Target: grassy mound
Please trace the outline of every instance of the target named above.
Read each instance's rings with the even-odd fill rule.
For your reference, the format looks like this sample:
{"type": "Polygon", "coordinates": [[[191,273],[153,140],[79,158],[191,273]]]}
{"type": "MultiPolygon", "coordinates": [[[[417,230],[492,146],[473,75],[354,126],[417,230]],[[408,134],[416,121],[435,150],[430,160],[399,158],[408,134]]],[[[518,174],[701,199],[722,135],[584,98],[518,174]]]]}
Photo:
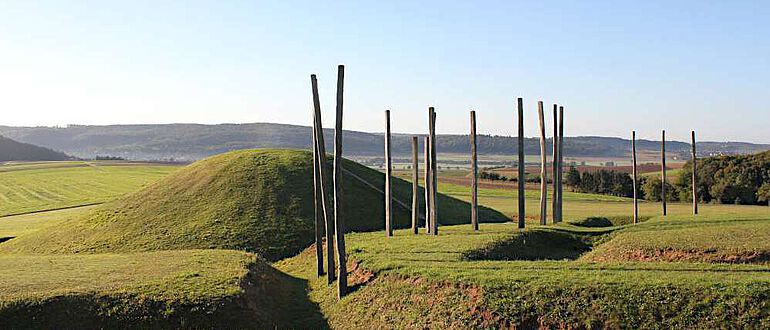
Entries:
{"type": "Polygon", "coordinates": [[[279,272],[253,255],[245,252],[217,250],[182,250],[119,254],[69,255],[46,256],[42,255],[0,255],[0,324],[21,328],[123,328],[129,325],[136,328],[288,328],[306,325],[323,326],[324,321],[316,306],[308,301],[305,294],[306,283],[279,272]]]}
{"type": "Polygon", "coordinates": [[[584,253],[590,250],[590,242],[577,235],[560,231],[540,229],[542,230],[524,231],[518,235],[512,235],[509,239],[498,240],[490,244],[477,249],[470,250],[463,253],[463,259],[468,260],[549,260],[576,259],[584,253]]]}
{"type": "MultiPolygon", "coordinates": [[[[314,254],[310,251],[275,264],[278,269],[309,281],[310,299],[318,304],[332,327],[342,329],[367,327],[420,328],[666,328],[767,328],[770,324],[770,273],[765,265],[740,265],[697,263],[647,263],[635,262],[593,263],[565,260],[514,261],[468,260],[464,257],[469,252],[523,235],[516,227],[506,224],[487,224],[477,233],[466,225],[446,227],[439,236],[412,235],[405,231],[397,231],[395,237],[387,238],[380,233],[356,233],[348,237],[351,265],[351,283],[357,283],[357,289],[338,303],[332,289],[323,280],[314,278],[314,254]],[[362,270],[371,273],[363,283],[354,281],[362,270]]],[[[522,233],[531,233],[543,229],[531,228],[522,233]]],[[[577,235],[580,228],[572,227],[577,235]]]]}
{"type": "MultiPolygon", "coordinates": [[[[583,227],[597,228],[602,227],[606,227],[619,226],[633,224],[633,216],[615,216],[601,217],[593,216],[578,220],[574,220],[568,221],[568,223],[576,226],[583,227]]],[[[639,222],[644,222],[653,217],[650,216],[639,216],[639,222]]]]}
{"type": "Polygon", "coordinates": [[[747,217],[743,219],[734,219],[728,216],[696,221],[686,218],[675,218],[653,221],[628,228],[615,234],[611,239],[600,245],[593,251],[583,257],[585,260],[606,262],[611,261],[675,261],[737,263],[770,263],[770,216],[762,217],[747,217]]]}
{"type": "MultiPolygon", "coordinates": [[[[275,260],[295,254],[314,241],[312,165],[311,153],[305,151],[287,150],[246,150],[226,153],[208,158],[190,165],[136,192],[104,205],[86,216],[64,222],[55,227],[11,240],[0,246],[7,251],[31,253],[89,253],[184,249],[234,249],[255,252],[270,260],[275,260]]],[[[374,188],[384,186],[384,174],[350,161],[345,161],[343,166],[350,174],[344,174],[344,187],[346,227],[349,231],[379,230],[383,228],[384,203],[382,194],[374,188]]],[[[443,224],[469,222],[470,207],[467,203],[442,195],[439,199],[439,215],[443,224]]],[[[394,179],[393,196],[407,203],[411,202],[411,184],[399,179],[394,179]]],[[[410,222],[410,211],[395,204],[395,226],[406,227],[410,222]]],[[[483,222],[508,220],[501,214],[484,208],[480,218],[483,222]]]]}

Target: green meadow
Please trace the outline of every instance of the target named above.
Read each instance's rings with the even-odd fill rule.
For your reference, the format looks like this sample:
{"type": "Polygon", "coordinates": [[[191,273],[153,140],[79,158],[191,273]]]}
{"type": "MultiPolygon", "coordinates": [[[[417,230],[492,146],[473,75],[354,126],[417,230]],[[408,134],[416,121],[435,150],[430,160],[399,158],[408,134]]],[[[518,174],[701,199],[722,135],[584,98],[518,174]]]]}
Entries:
{"type": "MultiPolygon", "coordinates": [[[[0,218],[0,280],[0,321],[36,328],[69,322],[73,327],[118,327],[126,322],[144,327],[185,328],[235,327],[250,328],[521,328],[765,328],[770,327],[770,216],[769,207],[704,204],[693,217],[690,204],[669,203],[669,216],[662,217],[659,203],[640,202],[641,224],[630,224],[632,200],[610,196],[565,192],[565,224],[538,226],[539,191],[526,189],[527,228],[522,230],[502,216],[513,218],[518,213],[516,188],[490,187],[479,189],[482,223],[477,233],[468,224],[470,188],[450,179],[465,178],[466,170],[441,171],[439,184],[441,227],[439,236],[415,235],[402,228],[390,239],[382,233],[382,194],[348,175],[345,190],[350,202],[347,223],[358,232],[346,234],[352,292],[339,302],[332,286],[316,275],[312,231],[312,189],[307,152],[265,150],[232,152],[182,168],[149,164],[86,164],[82,162],[12,164],[0,170],[0,178],[16,182],[19,191],[58,191],[59,200],[14,197],[17,204],[2,209],[5,214],[28,212],[0,218]]],[[[376,187],[382,185],[383,174],[353,163],[346,163],[351,172],[376,187]]],[[[405,171],[395,181],[394,198],[411,202],[411,186],[405,171]]],[[[398,227],[408,226],[408,211],[396,208],[398,227]]]]}
{"type": "Polygon", "coordinates": [[[0,216],[87,205],[104,202],[131,191],[175,171],[179,166],[142,163],[99,161],[66,161],[59,162],[12,163],[0,165],[0,216]]]}

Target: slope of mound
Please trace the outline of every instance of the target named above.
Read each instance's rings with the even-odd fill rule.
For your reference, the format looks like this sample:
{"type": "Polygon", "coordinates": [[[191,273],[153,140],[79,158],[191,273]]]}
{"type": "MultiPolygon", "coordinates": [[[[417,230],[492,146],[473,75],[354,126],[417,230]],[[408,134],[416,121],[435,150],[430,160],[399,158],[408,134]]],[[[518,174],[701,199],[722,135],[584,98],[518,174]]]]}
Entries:
{"type": "Polygon", "coordinates": [[[731,263],[770,263],[770,215],[763,217],[718,221],[694,221],[690,219],[680,219],[672,218],[660,221],[652,221],[636,227],[630,227],[615,234],[610,240],[600,245],[581,259],[601,262],[628,261],[677,261],[731,263]]]}
{"type": "MultiPolygon", "coordinates": [[[[221,154],[192,164],[139,191],[102,206],[86,216],[63,223],[59,226],[3,243],[0,249],[36,253],[86,253],[209,248],[236,249],[255,252],[270,260],[276,260],[298,252],[314,241],[312,160],[309,152],[289,150],[247,150],[221,154]]],[[[382,229],[384,209],[382,194],[375,189],[384,183],[384,174],[350,161],[345,161],[344,187],[346,227],[350,231],[365,231],[382,229]]],[[[439,200],[442,223],[469,222],[470,207],[467,203],[442,195],[439,200]]],[[[411,184],[397,178],[394,182],[394,197],[403,201],[411,201],[411,184]]],[[[395,225],[403,227],[409,223],[409,211],[395,203],[395,225]]],[[[505,216],[486,209],[480,219],[488,221],[506,221],[505,216]]]]}
{"type": "Polygon", "coordinates": [[[249,253],[223,250],[183,250],[117,254],[71,255],[46,256],[42,255],[0,255],[0,323],[15,328],[73,328],[124,328],[127,324],[139,328],[288,328],[303,324],[324,324],[317,307],[305,299],[305,282],[286,276],[249,253]]]}
{"type": "Polygon", "coordinates": [[[9,138],[0,135],[0,161],[44,161],[65,160],[73,158],[65,154],[43,147],[42,147],[31,144],[18,142],[9,138]]]}

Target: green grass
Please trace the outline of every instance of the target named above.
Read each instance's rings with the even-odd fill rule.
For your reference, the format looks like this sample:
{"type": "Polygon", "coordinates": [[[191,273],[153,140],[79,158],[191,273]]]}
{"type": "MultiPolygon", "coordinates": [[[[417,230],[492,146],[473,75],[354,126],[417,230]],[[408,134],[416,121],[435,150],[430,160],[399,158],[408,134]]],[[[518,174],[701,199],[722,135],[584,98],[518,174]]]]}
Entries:
{"type": "Polygon", "coordinates": [[[13,163],[0,166],[0,216],[63,208],[105,202],[124,194],[133,191],[174,171],[179,167],[146,163],[106,162],[85,162],[63,161],[57,162],[13,163]]]}
{"type": "MultiPolygon", "coordinates": [[[[190,165],[138,191],[101,206],[89,213],[60,223],[55,227],[14,239],[0,246],[0,251],[28,253],[83,253],[122,252],[157,250],[218,248],[244,250],[257,253],[271,261],[296,254],[314,241],[313,196],[311,157],[309,152],[292,150],[247,150],[221,154],[190,165]]],[[[379,230],[384,227],[384,206],[382,194],[349,176],[345,176],[344,185],[346,228],[351,231],[379,230]]],[[[446,223],[467,222],[470,208],[467,203],[443,195],[438,198],[442,217],[446,223]]],[[[344,167],[377,187],[384,186],[384,174],[346,160],[344,167]]],[[[411,185],[401,180],[394,180],[393,195],[408,204],[411,200],[411,185]]],[[[410,213],[402,207],[395,207],[395,224],[405,228],[410,222],[410,213]]],[[[506,221],[505,216],[490,210],[482,210],[485,221],[506,221]]]]}
{"type": "MultiPolygon", "coordinates": [[[[620,197],[596,194],[587,194],[564,191],[564,221],[580,221],[589,217],[604,217],[629,220],[632,214],[632,199],[620,197]]],[[[518,192],[514,189],[491,189],[479,188],[479,204],[502,213],[511,218],[516,218],[518,214],[518,192]]],[[[751,206],[732,205],[699,204],[700,218],[704,218],[724,215],[753,217],[770,214],[770,209],[751,206]]],[[[470,201],[470,187],[449,183],[442,183],[439,178],[439,192],[464,201],[470,201]]],[[[539,190],[526,190],[526,213],[528,221],[536,221],[539,217],[539,190]]],[[[692,206],[688,203],[674,203],[668,202],[668,218],[681,217],[692,218],[692,206]]],[[[658,216],[662,213],[660,203],[639,200],[639,213],[641,218],[649,218],[658,216]]],[[[554,193],[549,189],[548,194],[548,218],[551,222],[551,199],[554,193]]]]}
{"type": "Polygon", "coordinates": [[[0,255],[0,324],[33,328],[122,328],[127,326],[139,328],[256,328],[295,327],[301,324],[322,324],[323,320],[310,302],[294,299],[304,296],[304,282],[283,275],[251,254],[237,251],[213,250],[188,250],[122,254],[71,255],[0,255]],[[303,307],[302,314],[296,314],[291,318],[282,318],[298,307],[303,307]]]}
{"type": "MultiPolygon", "coordinates": [[[[567,260],[519,261],[483,260],[468,261],[468,254],[489,248],[499,242],[518,240],[518,248],[529,245],[537,249],[548,245],[533,234],[547,229],[532,228],[527,230],[530,242],[522,242],[518,228],[509,224],[487,224],[478,232],[473,232],[468,225],[445,227],[439,236],[414,236],[405,231],[397,231],[395,237],[387,238],[379,233],[354,234],[347,237],[350,258],[376,274],[375,280],[360,287],[338,304],[333,303],[333,295],[322,280],[314,279],[312,255],[308,253],[277,263],[277,268],[290,274],[310,281],[311,299],[318,302],[333,327],[348,328],[388,320],[393,327],[424,326],[424,320],[413,319],[425,313],[425,305],[417,297],[426,290],[436,293],[430,298],[437,303],[430,313],[444,316],[476,310],[476,318],[460,317],[455,327],[484,327],[484,322],[504,325],[557,327],[563,325],[592,328],[602,327],[645,328],[705,328],[734,327],[765,328],[770,324],[770,267],[763,265],[742,265],[695,263],[635,262],[613,262],[599,263],[567,260]],[[385,307],[375,297],[386,293],[388,301],[402,302],[397,309],[385,307]],[[460,299],[471,290],[479,297],[474,300],[460,299]],[[485,320],[483,315],[492,315],[498,317],[485,320]]],[[[578,236],[591,231],[566,225],[557,228],[578,236]]],[[[559,248],[551,245],[545,255],[559,248]]]]}
{"type": "Polygon", "coordinates": [[[763,263],[770,264],[770,213],[762,207],[742,207],[745,211],[739,214],[728,213],[699,216],[696,221],[689,217],[670,217],[664,220],[656,218],[652,221],[636,226],[629,226],[617,234],[608,242],[584,257],[588,260],[603,261],[642,260],[647,261],[693,261],[743,263],[763,263]],[[760,211],[755,213],[750,211],[760,211]]]}
{"type": "Polygon", "coordinates": [[[81,217],[94,208],[93,206],[82,207],[67,209],[43,212],[4,217],[0,218],[0,241],[4,238],[14,238],[31,234],[43,229],[57,226],[70,219],[81,217]]]}
{"type": "MultiPolygon", "coordinates": [[[[401,229],[388,239],[380,231],[347,234],[350,278],[354,291],[339,302],[332,286],[316,276],[313,248],[274,264],[278,272],[249,253],[219,249],[255,251],[274,261],[302,250],[312,242],[312,181],[309,152],[284,150],[237,151],[206,159],[105,205],[0,218],[0,237],[16,237],[0,245],[0,323],[47,328],[65,325],[82,328],[112,328],[129,324],[146,327],[366,328],[505,328],[509,327],[646,328],[770,328],[770,265],[763,257],[770,249],[770,210],[766,207],[702,204],[699,216],[692,216],[689,204],[669,203],[669,217],[660,217],[660,204],[642,202],[639,207],[644,223],[630,226],[631,200],[603,195],[565,193],[566,223],[547,227],[533,226],[538,213],[538,191],[527,190],[528,230],[520,231],[513,223],[482,223],[480,232],[473,232],[468,225],[446,226],[469,222],[469,188],[440,181],[439,215],[443,225],[439,236],[413,235],[401,229]]],[[[382,194],[346,175],[344,183],[346,224],[353,231],[380,230],[383,224],[382,194]]],[[[481,221],[498,222],[517,214],[516,189],[480,189],[481,221]]],[[[87,169],[74,162],[52,167],[47,163],[10,165],[1,173],[87,169]]],[[[346,160],[344,167],[379,188],[385,183],[383,174],[346,160]]],[[[394,197],[410,203],[411,183],[397,178],[394,182],[394,197]]],[[[409,224],[409,212],[395,205],[397,228],[409,224]]],[[[118,171],[105,173],[103,180],[126,174],[118,171]]],[[[462,177],[464,171],[445,171],[445,176],[462,177]]],[[[37,181],[26,180],[26,188],[35,187],[37,181]]]]}

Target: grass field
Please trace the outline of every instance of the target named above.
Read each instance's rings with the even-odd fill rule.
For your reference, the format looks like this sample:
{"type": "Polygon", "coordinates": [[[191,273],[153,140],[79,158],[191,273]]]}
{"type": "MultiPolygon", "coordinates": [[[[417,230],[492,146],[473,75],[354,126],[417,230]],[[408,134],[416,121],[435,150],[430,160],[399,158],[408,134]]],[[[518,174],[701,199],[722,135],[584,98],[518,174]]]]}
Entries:
{"type": "Polygon", "coordinates": [[[11,216],[0,218],[0,240],[15,238],[31,234],[43,229],[57,226],[69,220],[83,216],[95,208],[95,206],[87,206],[74,208],[11,216]]]}
{"type": "Polygon", "coordinates": [[[0,166],[0,216],[63,208],[104,202],[143,186],[176,170],[177,166],[142,163],[112,162],[73,162],[51,162],[13,163],[0,166]]]}
{"type": "MultiPolygon", "coordinates": [[[[765,328],[770,326],[770,222],[770,211],[767,207],[702,204],[699,215],[693,217],[690,204],[669,203],[669,217],[660,216],[660,203],[641,202],[640,213],[646,221],[637,225],[611,226],[630,222],[631,199],[565,192],[565,217],[570,223],[544,227],[534,225],[538,214],[539,192],[527,190],[528,229],[522,232],[512,224],[482,224],[480,232],[473,232],[468,225],[444,226],[440,236],[415,236],[406,231],[397,231],[395,238],[386,238],[380,233],[353,234],[347,238],[352,264],[348,265],[358,289],[342,302],[337,302],[331,289],[312,272],[313,255],[307,252],[276,264],[282,271],[310,281],[310,298],[320,305],[331,326],[337,328],[385,327],[406,328],[444,328],[551,327],[573,326],[589,328],[709,328],[732,327],[765,328]],[[601,227],[585,227],[598,222],[583,221],[586,217],[613,218],[601,227]]],[[[480,204],[512,216],[517,213],[516,189],[479,189],[480,204]]],[[[439,191],[463,200],[470,200],[469,187],[439,182],[439,191]]],[[[449,171],[444,178],[463,177],[462,171],[449,171]]]]}
{"type": "MultiPolygon", "coordinates": [[[[639,203],[643,222],[630,226],[631,199],[568,192],[564,195],[566,224],[537,226],[539,191],[526,190],[528,228],[522,232],[512,223],[482,223],[480,232],[473,232],[468,225],[442,226],[441,236],[413,235],[398,229],[395,237],[386,238],[381,231],[347,234],[350,278],[354,292],[338,302],[333,287],[315,275],[314,249],[274,263],[274,269],[247,252],[227,250],[188,250],[192,248],[224,248],[251,250],[242,244],[256,235],[231,235],[226,241],[211,233],[234,234],[236,229],[222,217],[202,218],[211,206],[246,216],[244,222],[254,221],[255,211],[246,206],[253,202],[263,210],[277,205],[301,211],[309,207],[275,190],[295,192],[309,200],[306,154],[294,152],[240,153],[221,156],[186,173],[164,175],[175,168],[147,164],[85,166],[80,162],[5,165],[0,176],[24,177],[23,172],[55,173],[49,177],[69,178],[71,187],[82,185],[79,198],[110,204],[1,217],[0,230],[0,248],[0,323],[45,327],[66,322],[74,327],[114,327],[126,324],[155,327],[343,328],[505,328],[509,327],[644,328],[770,328],[770,207],[701,204],[699,216],[692,216],[690,204],[670,203],[668,217],[661,217],[659,203],[639,203]],[[88,190],[94,181],[112,182],[113,178],[126,184],[122,188],[134,195],[120,198],[120,191],[88,190]],[[206,234],[203,246],[181,244],[191,237],[183,230],[187,224],[206,234]],[[142,239],[126,245],[126,238],[149,236],[159,251],[140,252],[142,239]],[[82,255],[69,247],[98,246],[82,255]],[[164,176],[163,181],[145,184],[164,176]],[[292,179],[293,172],[304,174],[292,179]]],[[[468,222],[469,187],[454,182],[467,176],[465,169],[440,171],[440,215],[447,224],[468,222]]],[[[382,195],[358,184],[349,187],[348,224],[375,231],[381,224],[382,195]]],[[[482,219],[500,221],[500,213],[511,218],[517,214],[517,189],[492,187],[479,189],[482,219]]],[[[347,168],[375,186],[382,185],[382,174],[351,164],[347,168]]],[[[411,186],[407,181],[395,180],[394,195],[408,202],[411,186]]],[[[283,250],[292,237],[274,235],[259,242],[283,250]]],[[[17,183],[29,190],[40,184],[29,176],[17,183]]],[[[397,208],[398,224],[405,225],[409,214],[397,208]]],[[[30,202],[28,206],[43,211],[45,204],[30,202]]],[[[280,225],[289,220],[267,214],[280,225]]],[[[49,190],[55,189],[62,181],[51,181],[49,190]]],[[[310,220],[302,211],[300,223],[310,220]]],[[[407,172],[399,171],[398,176],[408,179],[407,172]]]]}
{"type": "Polygon", "coordinates": [[[120,254],[65,255],[0,255],[0,322],[5,326],[26,328],[293,328],[310,324],[322,325],[323,320],[314,305],[307,300],[304,294],[304,283],[280,273],[251,254],[238,251],[216,250],[183,250],[120,254]]]}
{"type": "MultiPolygon", "coordinates": [[[[444,227],[440,236],[415,236],[405,231],[397,231],[395,238],[387,238],[379,233],[354,234],[347,237],[351,259],[358,263],[350,271],[364,269],[371,272],[365,285],[338,304],[330,288],[312,273],[313,255],[308,253],[276,263],[279,269],[310,282],[312,300],[318,302],[334,328],[386,327],[398,328],[420,327],[430,320],[429,327],[444,328],[468,328],[503,327],[507,325],[556,327],[567,325],[589,328],[708,328],[733,327],[766,328],[770,323],[770,267],[765,264],[638,262],[609,261],[598,263],[583,258],[533,261],[518,260],[524,255],[542,257],[571,255],[569,250],[579,242],[601,241],[602,235],[613,235],[608,228],[603,232],[564,224],[552,229],[533,226],[522,233],[511,224],[487,224],[475,233],[466,225],[444,227]],[[574,243],[554,246],[557,233],[574,243]],[[426,293],[433,303],[423,300],[426,293]],[[399,304],[397,310],[388,304],[399,304]]],[[[733,236],[733,242],[747,242],[749,238],[756,238],[753,244],[742,245],[742,250],[767,249],[766,241],[770,238],[770,216],[748,228],[762,232],[753,236],[733,236]]],[[[653,221],[634,227],[635,232],[655,232],[663,224],[653,221]]],[[[667,220],[695,231],[710,224],[683,220],[667,220]]],[[[668,239],[657,240],[658,248],[665,248],[676,239],[672,234],[668,239]]]]}

